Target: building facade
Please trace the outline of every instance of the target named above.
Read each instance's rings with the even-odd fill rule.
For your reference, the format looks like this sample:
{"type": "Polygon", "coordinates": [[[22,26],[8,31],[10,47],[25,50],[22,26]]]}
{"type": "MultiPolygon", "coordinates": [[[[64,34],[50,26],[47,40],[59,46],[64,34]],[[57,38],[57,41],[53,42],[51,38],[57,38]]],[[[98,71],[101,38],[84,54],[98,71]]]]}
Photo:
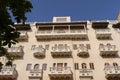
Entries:
{"type": "MultiPolygon", "coordinates": [[[[0,75],[0,80],[120,80],[120,29],[118,20],[106,20],[94,21],[90,20],[86,21],[71,21],[70,17],[68,16],[62,17],[53,17],[53,22],[38,22],[26,24],[24,25],[20,24],[16,24],[15,26],[20,33],[21,33],[19,38],[18,39],[19,43],[17,45],[13,46],[10,48],[8,48],[8,55],[12,56],[16,59],[13,61],[13,65],[12,67],[8,67],[4,66],[1,70],[0,75]]],[[[1,57],[0,60],[2,63],[6,63],[6,61],[7,61],[5,57],[1,57]]]]}

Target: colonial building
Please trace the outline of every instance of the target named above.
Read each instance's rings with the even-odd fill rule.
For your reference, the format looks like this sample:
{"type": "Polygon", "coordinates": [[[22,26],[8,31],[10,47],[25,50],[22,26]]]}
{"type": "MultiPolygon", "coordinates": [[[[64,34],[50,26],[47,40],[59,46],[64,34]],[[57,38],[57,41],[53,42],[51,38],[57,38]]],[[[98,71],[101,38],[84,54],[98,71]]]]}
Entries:
{"type": "MultiPolygon", "coordinates": [[[[61,17],[53,17],[53,21],[51,22],[40,22],[28,23],[24,25],[20,24],[16,24],[15,26],[20,33],[21,33],[19,39],[18,37],[19,44],[15,45],[10,48],[8,48],[8,55],[12,56],[16,59],[13,61],[13,65],[12,67],[4,66],[3,67],[0,72],[0,80],[120,80],[120,25],[119,20],[98,20],[94,21],[90,20],[84,21],[71,21],[71,18],[68,16],[65,16],[61,17]]],[[[6,61],[7,61],[5,57],[1,57],[0,60],[2,63],[6,63],[6,61]]]]}

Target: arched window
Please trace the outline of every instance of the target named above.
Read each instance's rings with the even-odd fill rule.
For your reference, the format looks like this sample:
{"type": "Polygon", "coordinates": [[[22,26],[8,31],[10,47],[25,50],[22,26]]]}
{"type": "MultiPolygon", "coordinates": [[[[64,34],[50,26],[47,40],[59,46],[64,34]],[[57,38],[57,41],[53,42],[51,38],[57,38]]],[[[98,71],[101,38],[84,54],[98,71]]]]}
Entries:
{"type": "Polygon", "coordinates": [[[38,70],[39,68],[39,64],[35,64],[34,67],[35,70],[38,70]]]}
{"type": "Polygon", "coordinates": [[[82,69],[86,69],[87,67],[86,63],[82,63],[82,69]]]}
{"type": "Polygon", "coordinates": [[[64,63],[64,68],[67,69],[67,63],[64,63]]]}
{"type": "Polygon", "coordinates": [[[111,65],[109,63],[105,63],[105,67],[107,67],[111,65]]]}
{"type": "Polygon", "coordinates": [[[118,64],[117,63],[113,63],[113,66],[118,66],[118,64]]]}
{"type": "Polygon", "coordinates": [[[100,43],[100,46],[104,46],[104,44],[100,43]]]}
{"type": "Polygon", "coordinates": [[[64,67],[67,67],[67,63],[64,63],[64,67]]]}
{"type": "Polygon", "coordinates": [[[53,67],[56,67],[56,63],[53,63],[53,67]]]}
{"type": "Polygon", "coordinates": [[[101,43],[99,46],[99,48],[104,48],[104,44],[101,43]]]}
{"type": "Polygon", "coordinates": [[[56,63],[53,63],[53,68],[51,69],[55,70],[56,68],[56,63]]]}

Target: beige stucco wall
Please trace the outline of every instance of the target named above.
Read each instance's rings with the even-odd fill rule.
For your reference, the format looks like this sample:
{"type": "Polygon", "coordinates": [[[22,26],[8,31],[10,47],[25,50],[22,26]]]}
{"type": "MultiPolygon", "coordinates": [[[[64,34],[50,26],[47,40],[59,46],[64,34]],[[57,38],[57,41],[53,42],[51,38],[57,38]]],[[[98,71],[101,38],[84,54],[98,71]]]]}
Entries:
{"type": "MultiPolygon", "coordinates": [[[[91,23],[87,24],[88,32],[88,39],[90,40],[59,40],[43,41],[39,41],[39,42],[36,40],[35,33],[37,30],[35,25],[31,25],[31,29],[33,30],[27,32],[29,37],[29,38],[28,42],[20,42],[16,45],[20,45],[24,46],[24,54],[23,59],[15,59],[13,63],[17,65],[16,69],[18,72],[18,76],[17,80],[29,80],[28,76],[28,72],[30,71],[26,71],[26,68],[27,64],[31,63],[33,69],[34,64],[40,64],[40,68],[42,69],[42,65],[43,63],[47,63],[47,70],[43,72],[43,80],[50,80],[49,76],[48,75],[50,66],[51,68],[54,62],[55,63],[68,63],[68,66],[72,68],[71,69],[73,73],[73,79],[76,80],[80,80],[79,75],[79,74],[78,70],[75,70],[74,67],[74,63],[79,63],[79,67],[81,70],[81,63],[87,63],[88,70],[89,68],[89,63],[94,63],[94,67],[95,69],[93,71],[93,80],[106,80],[105,76],[104,67],[104,63],[108,62],[108,63],[112,64],[114,62],[118,63],[119,66],[120,64],[120,58],[104,58],[100,56],[99,48],[99,44],[101,43],[105,44],[109,43],[117,46],[118,50],[120,50],[120,43],[119,41],[120,37],[120,33],[116,32],[115,31],[113,27],[112,29],[112,24],[117,22],[112,22],[114,23],[110,23],[108,27],[109,27],[112,34],[112,40],[100,40],[96,39],[95,30],[92,28],[91,23]],[[68,44],[68,45],[72,51],[72,57],[70,58],[53,58],[51,55],[51,47],[55,44],[68,44]],[[87,58],[78,57],[77,54],[77,50],[73,50],[72,44],[90,44],[91,48],[90,50],[89,48],[89,55],[91,55],[87,58]],[[41,59],[35,58],[33,55],[33,51],[31,49],[32,45],[42,45],[40,44],[44,45],[49,44],[49,50],[46,50],[45,57],[46,58],[41,59]]],[[[117,53],[120,54],[120,52],[117,53]]]]}

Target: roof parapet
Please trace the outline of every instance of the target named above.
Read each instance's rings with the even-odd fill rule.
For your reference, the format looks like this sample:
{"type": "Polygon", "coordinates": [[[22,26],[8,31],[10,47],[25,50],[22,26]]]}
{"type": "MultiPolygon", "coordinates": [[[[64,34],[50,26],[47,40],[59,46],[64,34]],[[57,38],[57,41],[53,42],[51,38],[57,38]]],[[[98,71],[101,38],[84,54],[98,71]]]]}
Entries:
{"type": "Polygon", "coordinates": [[[59,22],[57,23],[62,22],[71,22],[71,20],[70,16],[62,16],[60,17],[53,17],[53,22],[59,22]]]}

